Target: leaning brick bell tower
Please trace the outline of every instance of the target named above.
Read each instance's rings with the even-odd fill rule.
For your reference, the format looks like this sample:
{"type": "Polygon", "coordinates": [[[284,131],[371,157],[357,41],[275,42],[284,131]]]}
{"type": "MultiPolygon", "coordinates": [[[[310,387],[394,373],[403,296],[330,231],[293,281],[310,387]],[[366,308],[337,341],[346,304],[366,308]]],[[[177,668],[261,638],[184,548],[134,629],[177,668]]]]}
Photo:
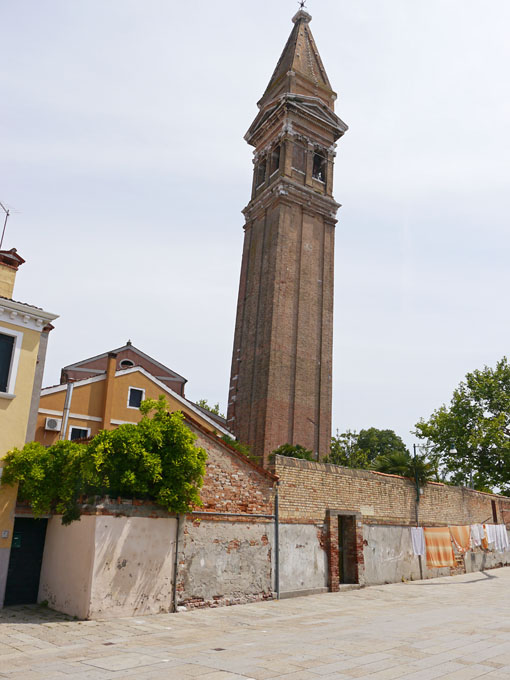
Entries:
{"type": "Polygon", "coordinates": [[[228,403],[228,426],[240,441],[247,444],[265,465],[272,450],[285,443],[300,444],[313,451],[317,458],[328,455],[331,437],[334,244],[336,214],[339,207],[332,194],[336,142],[348,128],[334,112],[335,97],[310,29],[311,16],[302,9],[293,17],[294,27],[266,90],[258,104],[259,112],[244,139],[254,147],[254,171],[251,200],[243,212],[246,220],[228,403]]]}

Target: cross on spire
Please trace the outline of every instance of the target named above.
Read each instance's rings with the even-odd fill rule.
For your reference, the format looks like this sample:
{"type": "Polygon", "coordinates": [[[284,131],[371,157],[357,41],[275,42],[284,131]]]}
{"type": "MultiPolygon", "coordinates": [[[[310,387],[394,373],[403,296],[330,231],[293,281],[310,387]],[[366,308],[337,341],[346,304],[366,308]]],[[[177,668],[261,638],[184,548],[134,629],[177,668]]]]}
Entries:
{"type": "Polygon", "coordinates": [[[306,5],[306,0],[299,0],[298,4],[300,5],[300,9],[305,9],[306,5]]]}

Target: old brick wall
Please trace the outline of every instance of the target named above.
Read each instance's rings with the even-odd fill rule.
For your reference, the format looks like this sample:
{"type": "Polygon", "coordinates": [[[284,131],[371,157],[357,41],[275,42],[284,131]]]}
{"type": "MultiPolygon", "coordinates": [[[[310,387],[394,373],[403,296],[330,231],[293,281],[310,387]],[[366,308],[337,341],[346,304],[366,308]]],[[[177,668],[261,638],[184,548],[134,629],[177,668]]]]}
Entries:
{"type": "MultiPolygon", "coordinates": [[[[280,518],[286,522],[315,522],[324,520],[326,509],[350,511],[361,514],[364,524],[415,525],[415,510],[416,488],[412,482],[401,477],[362,470],[355,470],[327,464],[305,461],[278,456],[275,462],[275,472],[280,479],[280,518]]],[[[420,524],[431,526],[493,522],[493,503],[496,511],[497,523],[510,522],[510,498],[483,493],[461,487],[456,487],[435,483],[425,485],[419,504],[419,514],[420,524]]]]}
{"type": "Polygon", "coordinates": [[[214,436],[212,436],[196,424],[186,421],[197,437],[196,445],[202,447],[207,451],[206,472],[202,489],[200,494],[203,506],[196,509],[206,512],[223,512],[273,515],[274,509],[274,499],[276,478],[269,472],[251,463],[248,459],[214,436]]]}
{"type": "MultiPolygon", "coordinates": [[[[318,527],[322,524],[326,538],[324,545],[328,561],[327,585],[332,592],[338,590],[341,583],[377,584],[424,577],[430,578],[451,573],[449,569],[428,569],[423,561],[421,569],[418,558],[412,552],[410,527],[416,523],[416,488],[412,482],[401,477],[282,457],[276,457],[275,470],[280,480],[280,522],[302,528],[306,525],[318,527]],[[339,553],[339,515],[344,528],[344,545],[345,557],[342,574],[342,559],[339,553]]],[[[479,523],[510,523],[510,499],[459,487],[430,483],[424,488],[419,505],[419,520],[421,525],[432,526],[479,523]]],[[[473,571],[510,564],[510,553],[487,552],[477,548],[460,560],[454,572],[473,571]]],[[[312,550],[302,557],[308,560],[308,570],[313,569],[312,550]]]]}

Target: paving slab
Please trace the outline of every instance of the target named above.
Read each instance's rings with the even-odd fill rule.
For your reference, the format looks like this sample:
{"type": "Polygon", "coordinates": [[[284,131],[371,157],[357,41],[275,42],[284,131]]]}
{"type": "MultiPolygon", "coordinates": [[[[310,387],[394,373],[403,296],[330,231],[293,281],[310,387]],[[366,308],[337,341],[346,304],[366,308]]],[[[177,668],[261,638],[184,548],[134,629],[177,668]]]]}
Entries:
{"type": "Polygon", "coordinates": [[[112,680],[117,679],[164,680],[354,680],[497,680],[510,679],[510,567],[488,572],[397,584],[233,607],[107,620],[77,621],[43,607],[13,607],[0,610],[0,678],[31,680],[112,680]]]}

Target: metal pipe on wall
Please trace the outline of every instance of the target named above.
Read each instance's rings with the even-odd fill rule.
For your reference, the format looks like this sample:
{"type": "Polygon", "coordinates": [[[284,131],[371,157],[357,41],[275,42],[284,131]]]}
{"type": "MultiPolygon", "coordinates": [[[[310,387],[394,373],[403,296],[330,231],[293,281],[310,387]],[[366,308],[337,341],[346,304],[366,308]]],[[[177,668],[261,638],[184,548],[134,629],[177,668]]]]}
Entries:
{"type": "Polygon", "coordinates": [[[275,534],[275,586],[277,598],[279,601],[280,597],[280,579],[279,546],[279,482],[276,482],[276,488],[274,508],[275,534]]]}
{"type": "Polygon", "coordinates": [[[177,589],[178,567],[178,552],[179,540],[180,518],[178,514],[176,518],[177,520],[176,534],[175,545],[174,568],[172,593],[173,603],[173,613],[177,612],[177,589]]]}
{"type": "Polygon", "coordinates": [[[69,417],[70,410],[73,390],[74,384],[73,382],[68,382],[67,387],[64,408],[63,413],[63,417],[59,439],[61,440],[65,439],[69,417]]]}
{"type": "Polygon", "coordinates": [[[250,517],[255,518],[274,519],[275,515],[261,514],[237,513],[226,512],[204,511],[193,511],[190,513],[186,513],[191,515],[212,516],[239,517],[250,517]]]}

